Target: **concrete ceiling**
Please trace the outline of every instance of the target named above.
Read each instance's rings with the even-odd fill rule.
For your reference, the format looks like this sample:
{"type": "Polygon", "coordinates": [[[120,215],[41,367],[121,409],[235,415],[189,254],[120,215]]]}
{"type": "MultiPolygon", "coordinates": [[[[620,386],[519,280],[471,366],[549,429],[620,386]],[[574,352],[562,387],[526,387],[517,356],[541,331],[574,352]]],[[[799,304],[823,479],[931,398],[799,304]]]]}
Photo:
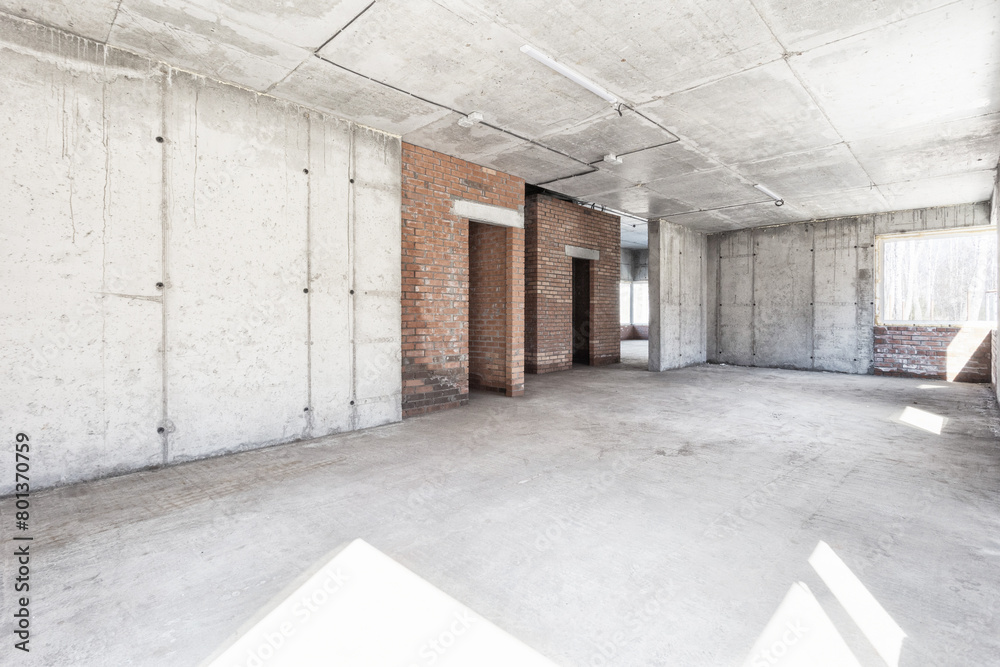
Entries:
{"type": "Polygon", "coordinates": [[[235,0],[0,0],[0,9],[203,74],[271,94],[403,136],[407,141],[515,174],[554,191],[645,218],[666,219],[706,232],[900,209],[989,200],[1000,147],[1000,0],[685,0],[612,3],[599,0],[235,0]],[[615,107],[520,52],[529,43],[614,93],[624,105],[615,107]],[[752,186],[758,182],[779,193],[787,203],[779,208],[752,186]],[[463,115],[481,111],[485,122],[467,129],[456,124],[463,115]],[[621,165],[601,160],[608,152],[621,156],[621,165]]]}
{"type": "Polygon", "coordinates": [[[648,247],[648,224],[640,221],[627,218],[623,218],[621,225],[621,244],[622,248],[631,249],[642,249],[648,247]]]}

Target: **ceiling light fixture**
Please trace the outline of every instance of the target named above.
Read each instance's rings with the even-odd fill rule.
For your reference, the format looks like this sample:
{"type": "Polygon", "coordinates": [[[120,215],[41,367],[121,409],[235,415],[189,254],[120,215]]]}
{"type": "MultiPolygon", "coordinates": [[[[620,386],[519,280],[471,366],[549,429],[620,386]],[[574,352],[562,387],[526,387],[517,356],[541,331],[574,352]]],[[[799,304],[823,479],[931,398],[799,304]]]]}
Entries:
{"type": "Polygon", "coordinates": [[[484,118],[481,112],[475,111],[463,117],[458,120],[458,125],[464,128],[469,128],[483,121],[484,118]]]}
{"type": "Polygon", "coordinates": [[[773,199],[776,206],[782,206],[784,203],[784,199],[766,187],[759,184],[755,184],[754,187],[765,194],[773,199]]]}
{"type": "Polygon", "coordinates": [[[544,65],[555,71],[600,97],[609,103],[614,104],[618,102],[617,98],[606,90],[594,82],[529,45],[525,44],[519,50],[528,55],[544,65]]]}

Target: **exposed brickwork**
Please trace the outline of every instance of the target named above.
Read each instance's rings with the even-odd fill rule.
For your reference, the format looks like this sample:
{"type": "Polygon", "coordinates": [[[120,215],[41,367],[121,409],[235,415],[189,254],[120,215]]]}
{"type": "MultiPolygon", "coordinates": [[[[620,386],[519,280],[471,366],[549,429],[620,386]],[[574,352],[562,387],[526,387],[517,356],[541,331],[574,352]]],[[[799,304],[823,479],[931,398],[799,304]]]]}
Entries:
{"type": "Polygon", "coordinates": [[[649,329],[648,325],[621,325],[620,329],[621,335],[621,340],[649,340],[649,329]]]}
{"type": "Polygon", "coordinates": [[[591,312],[590,363],[596,366],[620,361],[619,285],[620,275],[620,218],[542,194],[527,196],[525,207],[525,370],[532,373],[544,373],[572,368],[572,258],[566,255],[565,246],[572,245],[600,251],[600,259],[591,262],[591,312]]]}
{"type": "Polygon", "coordinates": [[[649,329],[648,325],[620,325],[620,340],[648,340],[649,336],[649,329]]]}
{"type": "MultiPolygon", "coordinates": [[[[402,338],[403,416],[407,417],[467,403],[469,386],[470,317],[469,222],[452,214],[452,200],[457,198],[516,209],[524,203],[524,180],[433,151],[404,143],[402,149],[402,338]]],[[[523,394],[523,229],[504,228],[503,241],[507,261],[504,294],[510,306],[504,312],[509,342],[504,351],[506,380],[502,388],[510,395],[523,394]]]]}
{"type": "Polygon", "coordinates": [[[524,322],[523,317],[524,290],[523,271],[523,230],[470,222],[469,232],[470,284],[469,323],[470,327],[469,366],[469,387],[496,390],[513,396],[523,394],[523,347],[512,349],[513,341],[523,341],[524,322]]]}
{"type": "Polygon", "coordinates": [[[986,328],[881,326],[874,328],[875,374],[908,377],[987,383],[991,381],[991,330],[986,328]]]}

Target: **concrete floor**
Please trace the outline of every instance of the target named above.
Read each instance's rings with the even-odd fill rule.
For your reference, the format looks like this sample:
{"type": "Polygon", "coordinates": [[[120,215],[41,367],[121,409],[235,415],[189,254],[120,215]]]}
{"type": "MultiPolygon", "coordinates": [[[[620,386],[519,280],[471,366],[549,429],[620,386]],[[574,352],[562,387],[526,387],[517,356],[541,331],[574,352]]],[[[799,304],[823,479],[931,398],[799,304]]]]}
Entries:
{"type": "MultiPolygon", "coordinates": [[[[863,665],[879,665],[877,656],[807,562],[820,540],[829,544],[905,632],[900,665],[1000,665],[1000,415],[987,387],[886,378],[704,365],[655,375],[621,366],[529,377],[524,399],[474,393],[469,407],[409,420],[402,424],[58,489],[34,495],[33,651],[17,664],[74,665],[195,665],[296,576],[337,546],[360,537],[562,665],[741,665],[792,584],[805,582],[863,665]],[[907,406],[948,418],[940,436],[897,420],[907,406]]],[[[5,551],[3,593],[9,592],[14,559],[5,551]]]]}
{"type": "Polygon", "coordinates": [[[621,342],[621,366],[632,369],[648,370],[648,354],[649,340],[627,340],[621,342]]]}

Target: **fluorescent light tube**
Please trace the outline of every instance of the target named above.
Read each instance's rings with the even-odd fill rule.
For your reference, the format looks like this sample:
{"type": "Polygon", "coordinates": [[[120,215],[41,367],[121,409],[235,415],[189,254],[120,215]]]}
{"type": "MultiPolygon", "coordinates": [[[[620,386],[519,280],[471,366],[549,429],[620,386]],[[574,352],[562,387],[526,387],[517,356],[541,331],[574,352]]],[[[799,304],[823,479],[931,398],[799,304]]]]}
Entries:
{"type": "Polygon", "coordinates": [[[764,186],[759,184],[755,184],[754,187],[768,196],[775,200],[775,206],[782,206],[784,202],[783,198],[764,186]]]}
{"type": "Polygon", "coordinates": [[[619,99],[602,87],[566,66],[558,62],[549,56],[541,52],[526,43],[519,50],[528,55],[544,65],[564,76],[579,85],[612,104],[616,103],[619,99]]]}

